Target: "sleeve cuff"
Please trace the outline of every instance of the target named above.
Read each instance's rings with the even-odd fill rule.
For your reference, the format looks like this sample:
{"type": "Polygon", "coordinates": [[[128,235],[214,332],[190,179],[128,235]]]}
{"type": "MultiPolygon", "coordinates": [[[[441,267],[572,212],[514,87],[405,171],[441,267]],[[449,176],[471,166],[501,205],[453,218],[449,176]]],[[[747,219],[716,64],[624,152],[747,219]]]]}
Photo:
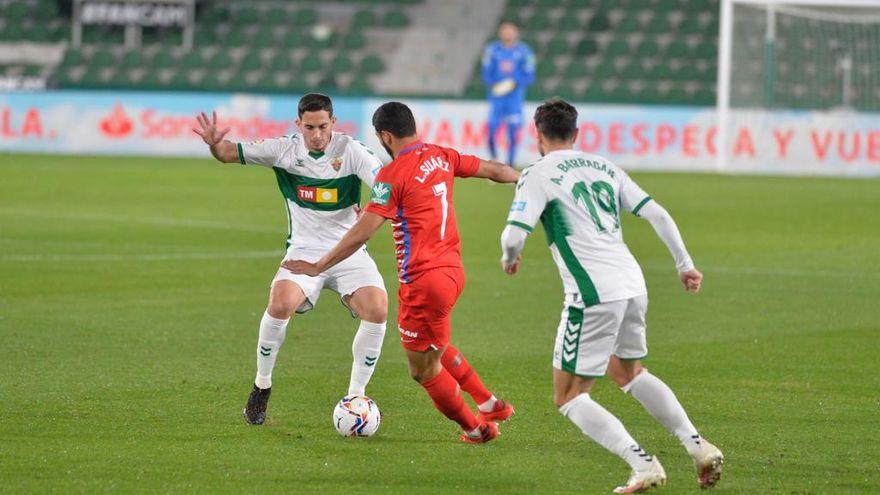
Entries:
{"type": "Polygon", "coordinates": [[[638,213],[650,200],[651,202],[652,198],[653,197],[647,196],[639,203],[633,208],[632,213],[638,217],[638,213]]]}
{"type": "Polygon", "coordinates": [[[240,141],[238,144],[237,142],[237,148],[238,156],[240,164],[245,165],[246,163],[244,157],[244,155],[242,145],[240,141]]]}
{"type": "Polygon", "coordinates": [[[524,223],[511,220],[509,220],[508,222],[507,220],[507,225],[511,225],[517,227],[524,230],[528,233],[530,233],[533,231],[533,227],[530,226],[524,223]]]}

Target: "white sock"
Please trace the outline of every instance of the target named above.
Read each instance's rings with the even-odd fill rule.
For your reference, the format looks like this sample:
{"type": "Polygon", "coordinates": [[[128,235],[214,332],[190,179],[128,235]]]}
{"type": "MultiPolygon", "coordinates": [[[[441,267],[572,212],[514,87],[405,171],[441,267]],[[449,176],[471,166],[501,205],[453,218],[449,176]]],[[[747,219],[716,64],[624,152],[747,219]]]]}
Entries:
{"type": "Polygon", "coordinates": [[[639,401],[651,415],[671,433],[676,436],[692,456],[698,454],[700,447],[700,436],[673,392],[664,382],[644,369],[632,381],[622,388],[625,393],[629,393],[639,401]]]}
{"type": "Polygon", "coordinates": [[[590,398],[589,394],[584,393],[577,396],[559,408],[560,412],[569,419],[586,435],[611,452],[622,458],[635,470],[641,470],[647,468],[653,458],[645,452],[630,435],[620,421],[612,414],[590,398]]]}
{"type": "Polygon", "coordinates": [[[287,326],[290,319],[279,319],[271,316],[265,311],[260,324],[259,337],[257,351],[257,372],[255,383],[259,388],[264,389],[271,387],[271,377],[278,352],[285,339],[287,326]]]}
{"type": "Polygon", "coordinates": [[[386,322],[374,323],[362,320],[352,344],[353,360],[348,395],[365,395],[365,389],[375,369],[381,350],[386,328],[386,322]]]}
{"type": "Polygon", "coordinates": [[[478,405],[478,410],[482,412],[486,412],[487,413],[493,411],[496,403],[497,399],[493,394],[490,399],[478,405]]]}

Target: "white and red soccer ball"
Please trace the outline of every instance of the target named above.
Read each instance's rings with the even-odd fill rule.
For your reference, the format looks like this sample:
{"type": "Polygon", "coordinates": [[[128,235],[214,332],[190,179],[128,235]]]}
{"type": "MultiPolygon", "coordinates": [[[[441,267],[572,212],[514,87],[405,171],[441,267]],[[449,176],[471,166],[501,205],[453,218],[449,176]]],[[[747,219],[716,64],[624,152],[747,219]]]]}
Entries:
{"type": "Polygon", "coordinates": [[[333,423],[335,428],[340,435],[350,437],[369,437],[376,433],[381,422],[381,415],[378,407],[373,400],[365,396],[344,396],[337,404],[333,412],[333,423]]]}

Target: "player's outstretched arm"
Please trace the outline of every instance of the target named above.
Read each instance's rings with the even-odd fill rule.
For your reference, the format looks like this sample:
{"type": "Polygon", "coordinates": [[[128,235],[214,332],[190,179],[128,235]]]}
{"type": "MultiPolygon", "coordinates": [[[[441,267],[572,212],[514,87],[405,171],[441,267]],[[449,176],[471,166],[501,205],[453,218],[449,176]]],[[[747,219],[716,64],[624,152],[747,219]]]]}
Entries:
{"type": "Polygon", "coordinates": [[[524,247],[528,233],[521,228],[507,224],[501,235],[501,240],[502,256],[501,261],[502,269],[509,275],[516,275],[521,261],[521,253],[524,247]]]}
{"type": "Polygon", "coordinates": [[[495,161],[480,160],[480,164],[478,170],[472,177],[482,178],[486,178],[497,183],[515,183],[519,178],[520,172],[508,165],[495,161]]]}
{"type": "Polygon", "coordinates": [[[225,163],[235,163],[239,161],[238,151],[235,143],[224,139],[231,129],[230,127],[220,130],[217,127],[217,115],[214,111],[210,120],[204,112],[199,113],[196,117],[199,127],[191,129],[199,135],[208,146],[213,156],[219,161],[225,163]]]}
{"type": "Polygon", "coordinates": [[[649,221],[657,234],[668,248],[674,259],[679,273],[679,277],[686,291],[699,292],[703,276],[695,267],[691,258],[687,251],[676,223],[665,209],[655,201],[652,200],[639,210],[637,215],[649,221]]]}
{"type": "Polygon", "coordinates": [[[314,264],[300,260],[290,260],[283,262],[281,266],[295,274],[304,274],[310,276],[316,276],[349,257],[371,238],[374,233],[379,229],[386,219],[374,213],[366,211],[361,214],[359,219],[339,242],[339,243],[314,264]]]}

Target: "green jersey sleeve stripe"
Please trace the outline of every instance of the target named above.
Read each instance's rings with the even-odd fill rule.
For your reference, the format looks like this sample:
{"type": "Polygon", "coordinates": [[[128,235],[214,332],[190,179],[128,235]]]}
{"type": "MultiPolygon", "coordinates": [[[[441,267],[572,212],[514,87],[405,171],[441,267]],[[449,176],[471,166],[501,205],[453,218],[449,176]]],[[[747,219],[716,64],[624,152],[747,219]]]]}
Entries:
{"type": "Polygon", "coordinates": [[[646,196],[632,211],[633,215],[638,215],[638,213],[642,207],[652,199],[650,196],[646,196]]]}
{"type": "Polygon", "coordinates": [[[237,143],[237,149],[239,161],[242,165],[246,164],[244,157],[243,150],[241,142],[237,143]]]}
{"type": "Polygon", "coordinates": [[[533,232],[533,227],[529,226],[526,224],[512,220],[507,222],[507,225],[510,225],[518,227],[524,230],[529,233],[533,232]]]}

